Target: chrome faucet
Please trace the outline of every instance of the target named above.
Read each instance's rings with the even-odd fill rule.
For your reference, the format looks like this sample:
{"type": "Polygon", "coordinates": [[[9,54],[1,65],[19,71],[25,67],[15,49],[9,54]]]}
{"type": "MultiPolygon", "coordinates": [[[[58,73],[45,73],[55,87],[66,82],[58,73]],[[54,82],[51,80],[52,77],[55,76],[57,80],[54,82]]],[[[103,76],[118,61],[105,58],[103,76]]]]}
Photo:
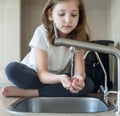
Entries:
{"type": "MultiPolygon", "coordinates": [[[[97,91],[100,92],[98,91],[103,92],[104,95],[103,96],[105,102],[108,103],[108,95],[111,94],[117,94],[117,91],[108,91],[107,80],[107,73],[103,64],[98,53],[99,52],[94,52],[99,62],[104,74],[104,80],[105,78],[104,84],[104,88],[103,85],[101,85],[99,90],[97,91]]],[[[90,51],[89,49],[85,54],[84,56],[84,60],[86,57],[90,51]]]]}
{"type": "MultiPolygon", "coordinates": [[[[107,73],[104,66],[98,53],[99,52],[94,52],[96,56],[96,57],[98,60],[100,64],[102,71],[103,69],[104,77],[104,88],[103,85],[101,85],[99,90],[98,89],[98,93],[100,91],[103,92],[104,96],[103,95],[105,102],[107,98],[106,96],[108,92],[107,81],[107,73]]],[[[92,52],[89,50],[85,53],[84,58],[85,59],[89,52],[92,52]]]]}
{"type": "Polygon", "coordinates": [[[111,54],[116,57],[117,61],[117,71],[118,69],[117,73],[118,83],[117,98],[117,111],[115,112],[120,113],[120,51],[116,48],[111,46],[99,45],[97,43],[97,45],[94,43],[85,42],[73,40],[64,38],[56,38],[55,41],[55,45],[60,46],[67,46],[69,47],[73,46],[77,49],[83,48],[85,49],[94,51],[104,53],[111,54]]]}

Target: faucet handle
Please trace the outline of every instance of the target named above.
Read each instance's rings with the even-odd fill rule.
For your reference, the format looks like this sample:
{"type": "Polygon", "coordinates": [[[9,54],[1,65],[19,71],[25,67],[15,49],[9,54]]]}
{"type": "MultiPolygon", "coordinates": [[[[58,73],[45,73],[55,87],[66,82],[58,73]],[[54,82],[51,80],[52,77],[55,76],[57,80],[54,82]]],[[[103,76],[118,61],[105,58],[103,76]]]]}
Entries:
{"type": "Polygon", "coordinates": [[[101,85],[98,91],[99,94],[101,92],[104,93],[104,89],[103,85],[101,85]]]}

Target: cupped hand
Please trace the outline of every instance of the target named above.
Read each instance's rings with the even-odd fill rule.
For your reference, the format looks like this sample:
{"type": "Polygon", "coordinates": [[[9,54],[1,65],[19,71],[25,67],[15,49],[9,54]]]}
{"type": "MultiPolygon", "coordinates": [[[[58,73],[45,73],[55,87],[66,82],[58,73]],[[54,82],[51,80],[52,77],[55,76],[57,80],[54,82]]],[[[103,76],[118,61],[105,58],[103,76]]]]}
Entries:
{"type": "Polygon", "coordinates": [[[81,75],[74,75],[76,76],[72,77],[72,81],[71,86],[69,89],[72,93],[77,93],[85,87],[84,79],[85,78],[81,77],[81,75]]]}
{"type": "Polygon", "coordinates": [[[71,82],[72,82],[70,77],[65,74],[63,74],[62,76],[61,74],[60,80],[62,84],[65,89],[69,90],[71,86],[71,82]]]}

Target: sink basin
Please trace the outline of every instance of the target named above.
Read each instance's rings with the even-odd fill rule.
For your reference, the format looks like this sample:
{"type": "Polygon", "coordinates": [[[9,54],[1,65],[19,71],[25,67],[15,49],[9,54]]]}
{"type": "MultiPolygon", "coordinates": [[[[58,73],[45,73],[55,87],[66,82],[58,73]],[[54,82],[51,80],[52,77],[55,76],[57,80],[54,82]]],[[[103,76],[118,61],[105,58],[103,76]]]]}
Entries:
{"type": "Polygon", "coordinates": [[[34,98],[22,98],[18,100],[12,104],[7,108],[7,111],[11,113],[43,113],[88,113],[105,112],[110,111],[115,109],[111,103],[106,104],[104,101],[98,98],[88,97],[36,97],[34,98]]]}

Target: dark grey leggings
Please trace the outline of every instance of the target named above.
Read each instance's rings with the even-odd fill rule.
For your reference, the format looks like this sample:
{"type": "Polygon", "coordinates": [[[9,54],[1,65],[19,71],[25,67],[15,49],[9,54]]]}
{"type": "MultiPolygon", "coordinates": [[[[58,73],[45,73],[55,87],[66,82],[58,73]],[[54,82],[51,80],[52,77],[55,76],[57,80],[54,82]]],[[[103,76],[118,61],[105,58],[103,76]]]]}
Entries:
{"type": "Polygon", "coordinates": [[[6,68],[6,74],[8,78],[8,80],[9,80],[18,87],[26,89],[38,89],[39,95],[39,96],[50,97],[76,97],[86,95],[89,93],[90,93],[94,90],[94,86],[92,81],[91,79],[87,77],[85,81],[85,86],[83,90],[78,93],[72,93],[68,90],[67,90],[63,87],[61,83],[57,84],[51,84],[53,85],[47,84],[45,84],[41,83],[36,72],[32,69],[25,65],[17,62],[13,62],[9,64],[8,64],[6,68]]]}

